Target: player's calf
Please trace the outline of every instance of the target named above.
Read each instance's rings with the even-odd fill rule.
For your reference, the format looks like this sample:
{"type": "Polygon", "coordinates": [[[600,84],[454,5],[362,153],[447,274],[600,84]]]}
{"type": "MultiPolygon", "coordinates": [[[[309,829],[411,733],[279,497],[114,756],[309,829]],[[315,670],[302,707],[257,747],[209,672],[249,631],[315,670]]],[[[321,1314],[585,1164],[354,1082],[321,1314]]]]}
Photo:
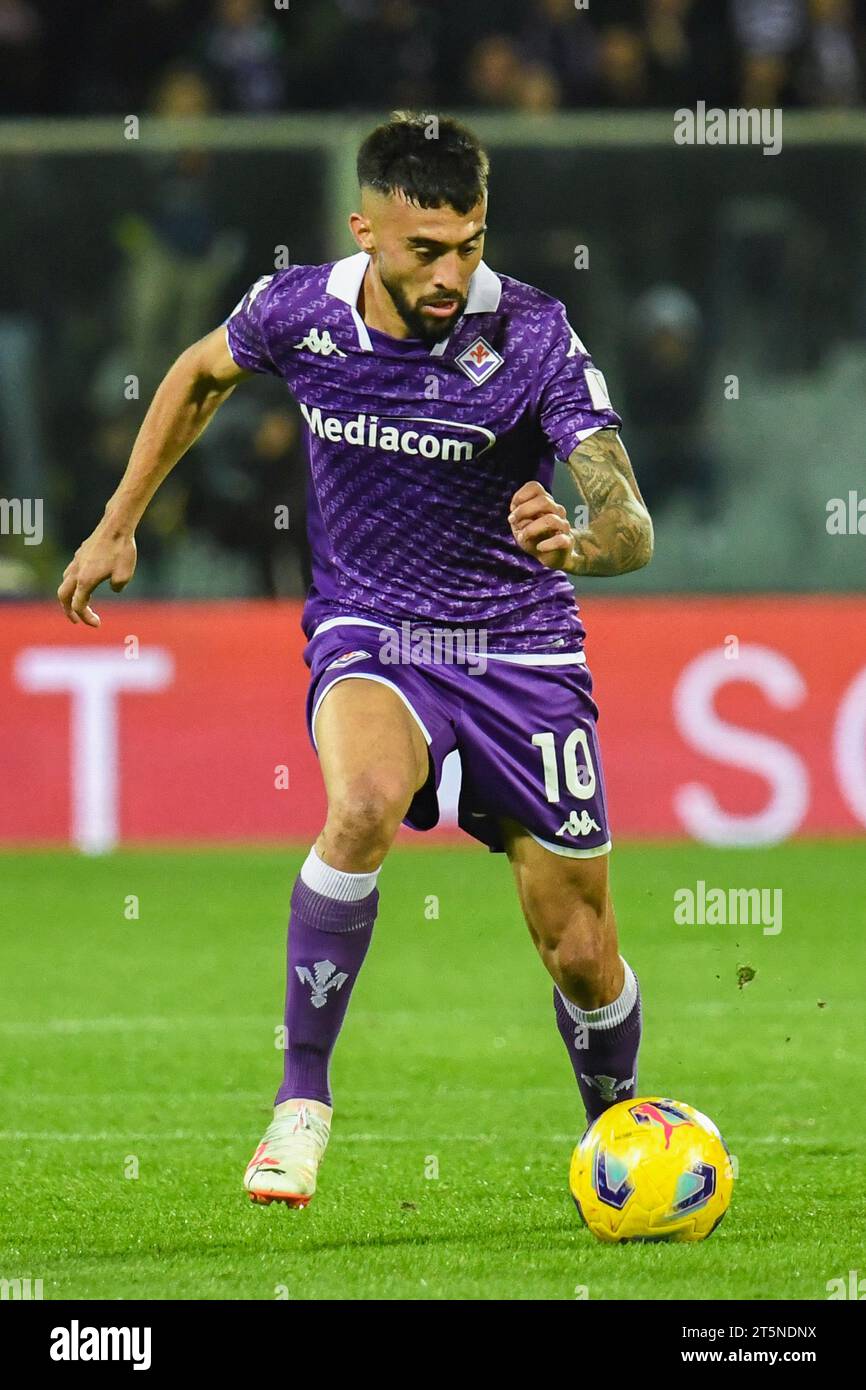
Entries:
{"type": "Polygon", "coordinates": [[[283,1081],[275,1100],[274,1120],[246,1171],[245,1185],[255,1201],[281,1200],[291,1205],[305,1205],[315,1190],[316,1173],[329,1135],[332,1101],[329,1077],[330,1060],[347,1011],[350,997],[369,947],[378,906],[378,871],[415,792],[426,774],[427,748],[411,716],[394,692],[374,682],[355,679],[328,690],[315,728],[328,799],[328,814],[324,830],[303,865],[293,888],[288,932],[283,1081]]]}
{"type": "Polygon", "coordinates": [[[547,900],[543,904],[525,903],[525,909],[539,953],[550,975],[565,997],[584,1010],[597,1009],[617,996],[623,986],[623,970],[617,947],[617,936],[612,907],[606,898],[601,905],[575,891],[558,900],[547,900]]]}
{"type": "Polygon", "coordinates": [[[567,1049],[589,1122],[613,1103],[636,1095],[638,1054],[641,1035],[641,1001],[637,977],[618,952],[615,916],[609,896],[607,855],[586,859],[553,854],[516,826],[508,827],[506,843],[517,881],[521,901],[533,940],[554,982],[553,996],[557,1026],[567,1049]]]}
{"type": "Polygon", "coordinates": [[[378,905],[377,870],[356,873],[339,870],[324,862],[313,848],[303,866],[292,892],[287,948],[287,978],[284,1030],[284,1078],[275,1099],[274,1120],[247,1169],[244,1185],[256,1201],[281,1200],[291,1205],[305,1205],[315,1190],[316,1173],[329,1135],[332,1104],[329,1077],[330,1060],[348,1008],[349,999],[370,943],[378,905]]]}

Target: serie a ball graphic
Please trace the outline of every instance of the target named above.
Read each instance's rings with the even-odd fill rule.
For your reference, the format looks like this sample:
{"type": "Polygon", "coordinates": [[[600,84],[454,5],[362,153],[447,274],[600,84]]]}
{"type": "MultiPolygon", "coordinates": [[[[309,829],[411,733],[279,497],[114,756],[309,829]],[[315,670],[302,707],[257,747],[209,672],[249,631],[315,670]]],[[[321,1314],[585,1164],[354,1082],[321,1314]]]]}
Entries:
{"type": "Polygon", "coordinates": [[[705,1115],[688,1104],[668,1098],[648,1097],[617,1103],[605,1111],[587,1129],[573,1153],[569,1176],[569,1187],[582,1219],[597,1238],[607,1243],[634,1240],[699,1241],[711,1235],[728,1210],[733,1186],[733,1169],[729,1151],[716,1125],[705,1115]]]}

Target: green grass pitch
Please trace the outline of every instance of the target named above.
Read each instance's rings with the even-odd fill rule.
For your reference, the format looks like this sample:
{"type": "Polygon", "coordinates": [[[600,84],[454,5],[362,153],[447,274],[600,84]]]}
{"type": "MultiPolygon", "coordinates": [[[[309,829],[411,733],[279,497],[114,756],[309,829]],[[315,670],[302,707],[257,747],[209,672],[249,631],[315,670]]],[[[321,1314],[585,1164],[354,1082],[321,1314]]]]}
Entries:
{"type": "Polygon", "coordinates": [[[866,1231],[862,1187],[866,857],[862,843],[802,843],[753,852],[664,845],[618,846],[611,862],[622,949],[640,976],[646,1009],[639,1089],[687,1099],[716,1119],[739,1165],[731,1212],[704,1245],[600,1247],[581,1225],[567,1190],[567,1167],[583,1119],[568,1060],[553,1020],[550,983],[529,942],[503,858],[467,844],[465,848],[400,847],[383,870],[380,919],[334,1060],[335,1123],[317,1195],[307,1211],[252,1207],[240,1187],[244,1167],[267,1122],[282,1063],[274,1038],[282,1016],[285,914],[290,884],[306,850],[129,851],[94,860],[57,852],[0,855],[0,1277],[43,1279],[44,1298],[275,1299],[825,1299],[828,1280],[866,1271],[866,1231]],[[709,885],[783,889],[783,930],[771,937],[757,926],[675,926],[672,894],[700,879],[709,885]],[[744,965],[757,973],[743,989],[736,978],[744,965]]]}

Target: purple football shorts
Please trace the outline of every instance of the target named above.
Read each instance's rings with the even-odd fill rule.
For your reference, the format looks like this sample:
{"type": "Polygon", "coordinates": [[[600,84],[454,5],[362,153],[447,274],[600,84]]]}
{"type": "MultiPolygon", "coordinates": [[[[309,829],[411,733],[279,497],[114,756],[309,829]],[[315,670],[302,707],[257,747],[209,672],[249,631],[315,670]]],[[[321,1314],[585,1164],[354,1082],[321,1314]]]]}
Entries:
{"type": "Polygon", "coordinates": [[[433,636],[425,640],[413,626],[411,641],[392,626],[367,620],[336,618],[319,624],[303,654],[311,673],[306,722],[315,748],[315,719],[326,692],[339,681],[363,678],[389,685],[409,709],[429,746],[429,778],[413,799],[404,823],[416,830],[428,830],[439,822],[438,792],[445,756],[457,749],[462,769],[458,821],[461,828],[496,852],[504,849],[500,818],[513,819],[547,849],[566,856],[595,857],[610,850],[604,782],[596,727],[598,711],[592,697],[592,679],[583,653],[502,657],[445,644],[437,648],[433,636]]]}

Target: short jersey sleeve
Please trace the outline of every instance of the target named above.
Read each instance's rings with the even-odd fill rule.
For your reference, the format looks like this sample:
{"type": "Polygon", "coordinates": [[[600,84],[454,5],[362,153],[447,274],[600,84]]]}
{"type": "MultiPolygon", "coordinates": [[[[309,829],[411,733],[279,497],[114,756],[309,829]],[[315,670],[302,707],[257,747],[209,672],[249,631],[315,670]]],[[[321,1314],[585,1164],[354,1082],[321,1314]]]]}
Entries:
{"type": "Polygon", "coordinates": [[[232,357],[238,366],[249,371],[279,375],[268,345],[266,310],[268,306],[269,292],[275,275],[268,275],[258,279],[239,302],[225,321],[228,347],[232,357]]]}
{"type": "Polygon", "coordinates": [[[543,356],[537,377],[535,406],[538,423],[560,458],[567,459],[580,442],[599,429],[621,427],[622,420],[612,407],[604,377],[594,365],[586,348],[568,322],[564,305],[558,304],[551,314],[542,348],[543,356]]]}

